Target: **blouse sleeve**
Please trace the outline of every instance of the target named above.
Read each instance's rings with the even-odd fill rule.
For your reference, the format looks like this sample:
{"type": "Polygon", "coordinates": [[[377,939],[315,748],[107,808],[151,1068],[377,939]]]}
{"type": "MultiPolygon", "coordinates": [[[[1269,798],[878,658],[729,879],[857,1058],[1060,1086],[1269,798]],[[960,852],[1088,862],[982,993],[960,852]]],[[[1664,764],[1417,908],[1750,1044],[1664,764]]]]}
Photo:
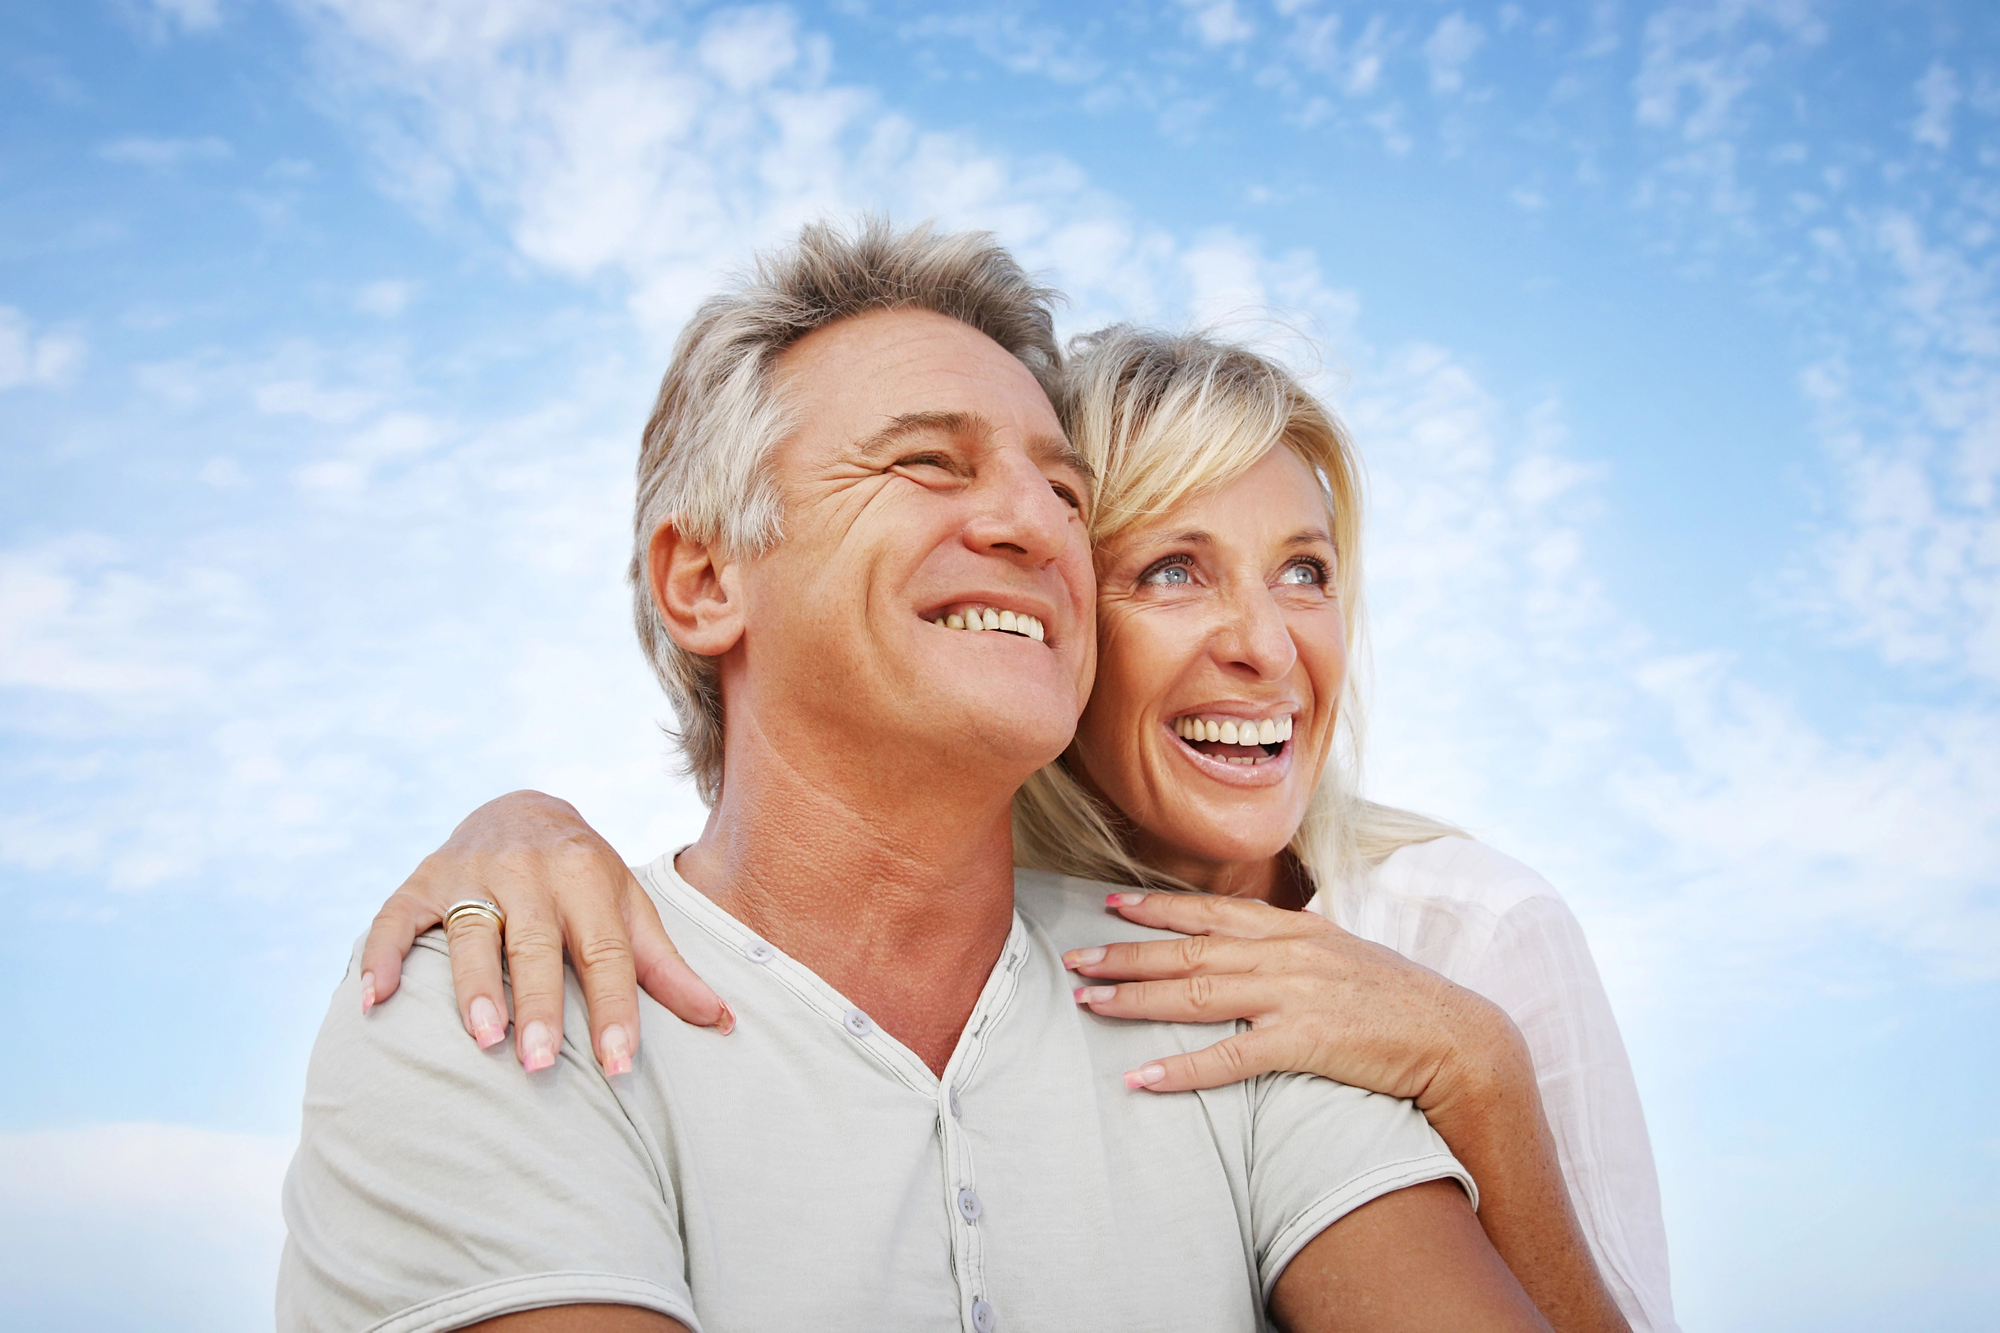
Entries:
{"type": "Polygon", "coordinates": [[[1489,944],[1459,981],[1503,1007],[1526,1038],[1568,1190],[1601,1273],[1635,1333],[1675,1333],[1664,1230],[1657,1178],[1638,1092],[1622,1039],[1580,926],[1559,896],[1537,895],[1516,903],[1500,916],[1489,944]]]}

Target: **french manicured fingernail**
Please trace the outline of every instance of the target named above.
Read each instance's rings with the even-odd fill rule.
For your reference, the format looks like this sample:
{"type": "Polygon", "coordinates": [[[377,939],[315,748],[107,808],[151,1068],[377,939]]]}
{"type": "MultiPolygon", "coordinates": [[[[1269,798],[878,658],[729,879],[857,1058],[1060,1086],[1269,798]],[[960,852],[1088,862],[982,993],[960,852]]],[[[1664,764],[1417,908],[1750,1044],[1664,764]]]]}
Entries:
{"type": "Polygon", "coordinates": [[[613,1024],[606,1027],[600,1037],[600,1044],[603,1066],[607,1075],[620,1075],[630,1072],[632,1065],[630,1041],[622,1025],[613,1024]]]}
{"type": "Polygon", "coordinates": [[[733,1031],[736,1025],[736,1019],[734,1013],[725,1002],[720,1002],[720,1014],[714,1026],[719,1035],[727,1036],[733,1031]]]}
{"type": "Polygon", "coordinates": [[[487,998],[482,996],[475,999],[470,1006],[470,1016],[476,1041],[482,1049],[489,1048],[504,1038],[505,1027],[494,1004],[487,998]]]}
{"type": "Polygon", "coordinates": [[[1072,967],[1095,964],[1103,961],[1107,953],[1106,948],[1100,946],[1074,950],[1066,955],[1064,960],[1067,966],[1072,967]]]}
{"type": "Polygon", "coordinates": [[[1125,1085],[1129,1090],[1135,1090],[1155,1084],[1164,1079],[1166,1071],[1161,1064],[1149,1064],[1137,1070],[1127,1072],[1123,1077],[1125,1085]]]}
{"type": "Polygon", "coordinates": [[[1076,1004],[1085,1005],[1107,1002],[1115,998],[1116,988],[1112,986],[1078,987],[1073,994],[1076,1004]]]}
{"type": "Polygon", "coordinates": [[[534,1072],[550,1067],[555,1061],[554,1041],[548,1028],[540,1019],[529,1023],[520,1035],[520,1053],[524,1070],[534,1072]]]}
{"type": "Polygon", "coordinates": [[[1146,896],[1144,893],[1128,892],[1108,894],[1105,900],[1106,907],[1127,907],[1136,905],[1142,902],[1146,896]]]}
{"type": "Polygon", "coordinates": [[[364,972],[361,977],[361,1004],[364,1015],[368,1014],[377,1002],[377,998],[374,978],[372,972],[364,972]]]}

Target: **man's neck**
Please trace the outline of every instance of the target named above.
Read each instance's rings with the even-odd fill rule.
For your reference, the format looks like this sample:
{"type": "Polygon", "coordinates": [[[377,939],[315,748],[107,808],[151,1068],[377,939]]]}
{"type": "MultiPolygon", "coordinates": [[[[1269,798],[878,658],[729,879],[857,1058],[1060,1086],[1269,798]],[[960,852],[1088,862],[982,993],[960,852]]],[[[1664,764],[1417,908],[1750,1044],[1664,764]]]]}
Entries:
{"type": "Polygon", "coordinates": [[[796,763],[753,745],[731,750],[725,787],[700,840],[680,855],[676,868],[687,882],[828,982],[941,1075],[1001,951],[1012,922],[1013,882],[1009,793],[993,790],[991,780],[897,781],[854,792],[832,775],[802,770],[796,763]]]}

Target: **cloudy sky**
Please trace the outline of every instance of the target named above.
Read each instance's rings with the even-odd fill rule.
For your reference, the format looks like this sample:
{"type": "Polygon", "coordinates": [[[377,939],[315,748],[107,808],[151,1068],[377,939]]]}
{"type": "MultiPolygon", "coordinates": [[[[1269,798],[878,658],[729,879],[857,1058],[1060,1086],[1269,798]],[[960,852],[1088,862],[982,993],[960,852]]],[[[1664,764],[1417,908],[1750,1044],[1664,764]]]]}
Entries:
{"type": "Polygon", "coordinates": [[[635,861],[698,826],[698,807],[670,770],[621,583],[636,436],[676,327],[717,277],[810,217],[868,209],[991,229],[1069,293],[1068,331],[1119,319],[1219,325],[1291,356],[1355,425],[1370,469],[1374,793],[1449,817],[1546,872],[1570,897],[1596,948],[1648,1100],[1684,1324],[1695,1330],[1975,1329],[2000,1297],[2000,1059],[2000,12],[1975,3],[1664,2],[1346,5],[1330,0],[931,7],[880,0],[743,8],[631,0],[13,0],[0,15],[0,998],[25,1023],[0,1090],[0,1324],[47,1330],[264,1328],[280,1231],[275,1207],[312,1031],[370,910],[470,806],[523,784],[568,795],[635,861]]]}

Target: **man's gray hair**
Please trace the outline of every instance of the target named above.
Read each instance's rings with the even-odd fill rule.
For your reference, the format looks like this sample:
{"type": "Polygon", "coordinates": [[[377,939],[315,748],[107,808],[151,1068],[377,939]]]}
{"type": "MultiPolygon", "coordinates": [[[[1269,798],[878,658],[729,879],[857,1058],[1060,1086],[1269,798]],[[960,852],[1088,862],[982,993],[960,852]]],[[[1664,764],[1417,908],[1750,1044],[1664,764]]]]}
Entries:
{"type": "Polygon", "coordinates": [[[771,384],[778,356],[809,333],[846,318],[878,310],[928,310],[961,321],[1017,357],[1053,397],[1059,389],[1060,354],[1052,322],[1053,289],[1037,284],[987,232],[936,233],[928,223],[900,233],[884,219],[870,217],[850,233],[823,221],[807,225],[791,245],[757,259],[753,272],[702,304],[679,338],[644,434],[638,468],[634,550],[630,569],[638,638],[679,719],[678,740],[702,800],[713,806],[723,785],[724,719],[718,663],[674,643],[653,601],[648,570],[650,545],[657,530],[670,524],[690,538],[736,556],[760,554],[782,538],[783,508],[770,468],[771,455],[795,423],[771,384]]]}

